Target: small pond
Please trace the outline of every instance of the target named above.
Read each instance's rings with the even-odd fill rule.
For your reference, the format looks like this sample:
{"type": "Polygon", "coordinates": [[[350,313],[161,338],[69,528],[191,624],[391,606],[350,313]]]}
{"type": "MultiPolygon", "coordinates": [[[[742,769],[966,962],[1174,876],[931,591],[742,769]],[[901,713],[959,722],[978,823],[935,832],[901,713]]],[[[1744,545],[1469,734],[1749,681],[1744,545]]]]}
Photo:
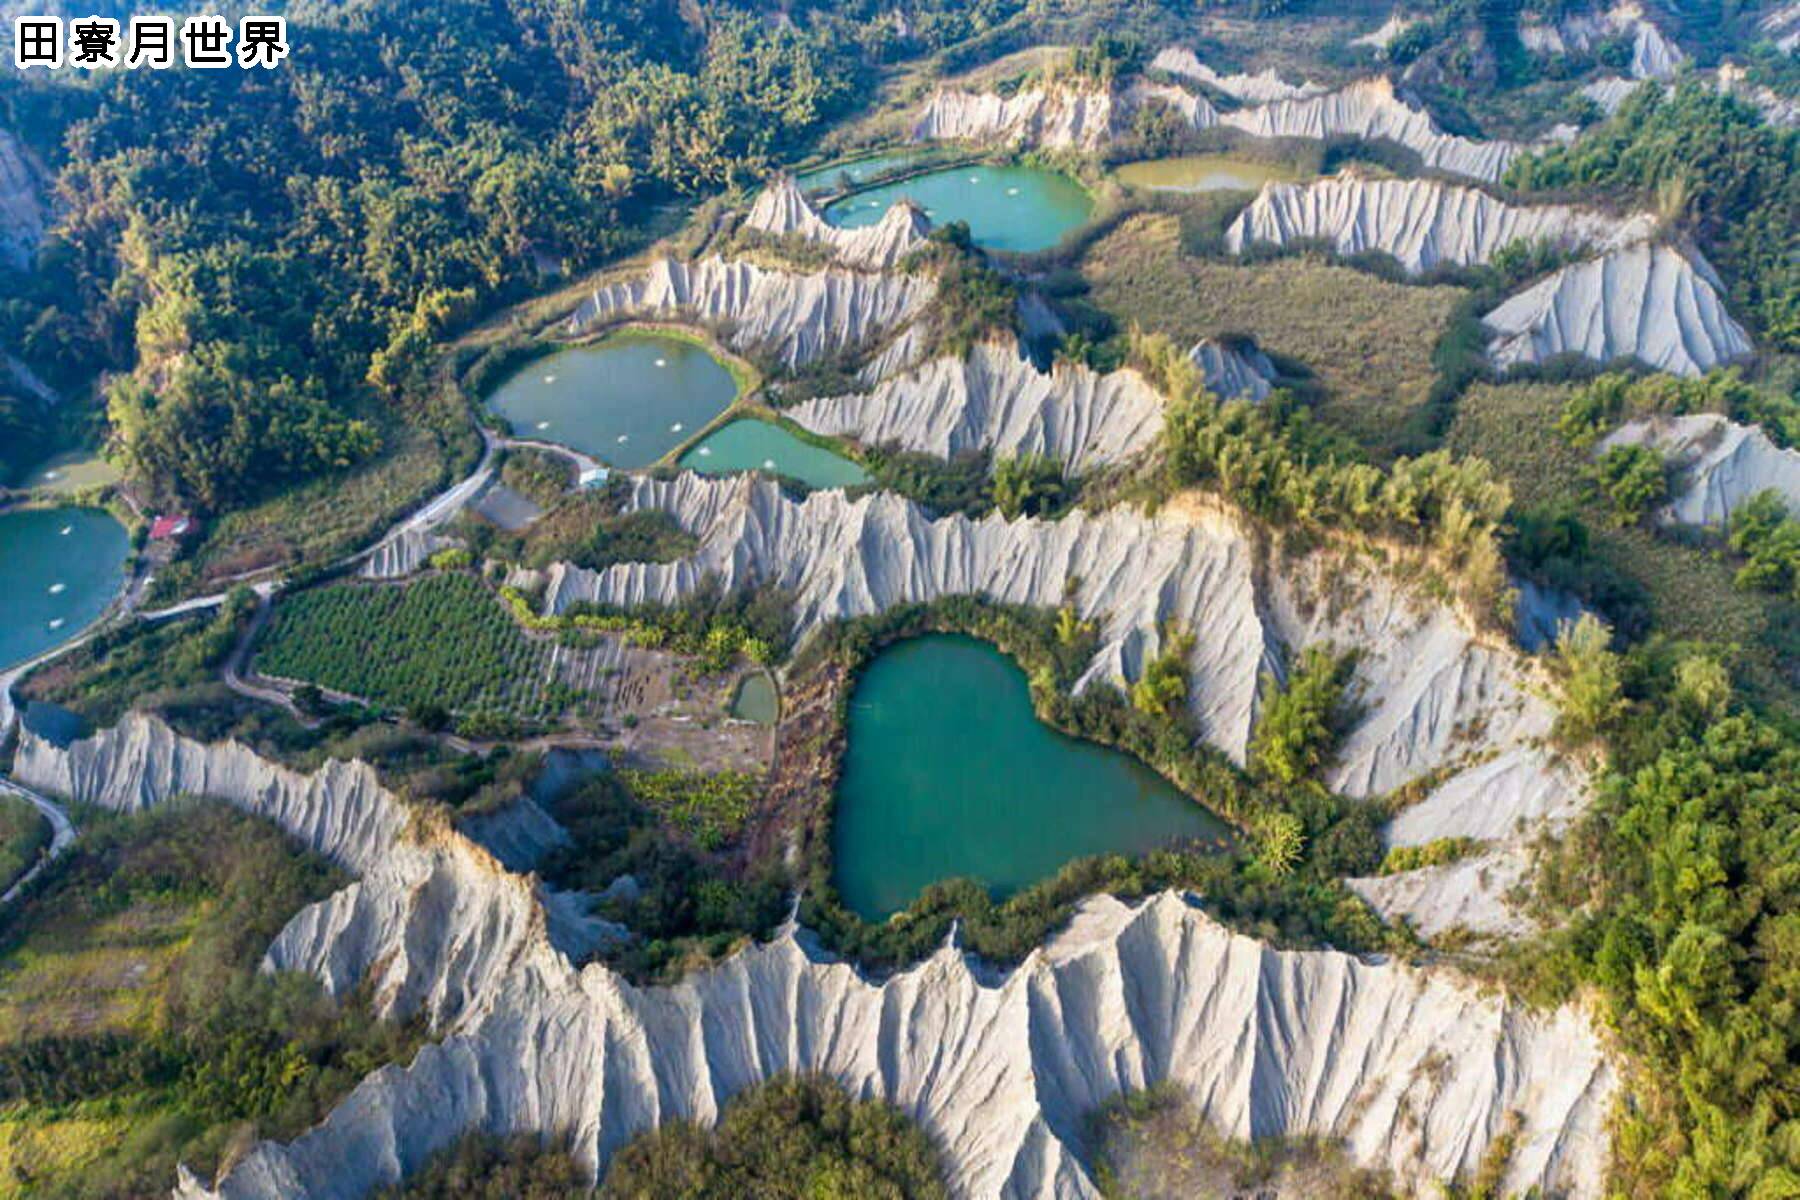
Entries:
{"type": "Polygon", "coordinates": [[[1209,154],[1134,162],[1118,167],[1114,173],[1117,180],[1127,187],[1155,191],[1190,192],[1226,191],[1258,191],[1269,181],[1295,181],[1303,176],[1298,169],[1284,164],[1217,154],[1209,154]]]}
{"type": "Polygon", "coordinates": [[[731,713],[733,717],[763,725],[775,725],[779,716],[779,699],[773,680],[766,672],[757,671],[744,677],[740,682],[732,702],[731,713]]]}
{"type": "Polygon", "coordinates": [[[903,148],[841,163],[832,164],[803,172],[796,176],[796,184],[805,192],[832,192],[840,190],[846,178],[853,188],[874,177],[907,165],[929,152],[923,148],[903,148]]]}
{"type": "Polygon", "coordinates": [[[713,419],[736,399],[737,385],[730,372],[703,347],[687,339],[649,331],[624,331],[591,345],[570,348],[530,362],[500,385],[487,400],[488,407],[511,424],[514,436],[559,442],[617,467],[636,468],[653,464],[713,419]]]}
{"type": "Polygon", "coordinates": [[[120,591],[129,544],[126,531],[110,514],[98,509],[30,509],[0,514],[0,667],[21,663],[72,638],[101,616],[120,591]]]}
{"type": "Polygon", "coordinates": [[[1215,842],[1228,836],[1226,824],[1140,762],[1120,752],[1062,734],[1039,721],[1031,706],[1025,674],[990,644],[962,636],[928,635],[899,643],[880,652],[861,674],[850,696],[847,749],[832,823],[836,885],[848,907],[870,920],[881,920],[910,903],[927,884],[954,877],[975,877],[1001,897],[1047,877],[1074,858],[1109,852],[1136,854],[1187,838],[1215,842]]]}
{"type": "Polygon", "coordinates": [[[859,463],[803,440],[772,422],[748,418],[731,421],[715,430],[683,454],[678,465],[701,473],[716,475],[755,470],[797,478],[813,488],[840,488],[868,482],[869,475],[859,463]]]}
{"type": "Polygon", "coordinates": [[[907,197],[918,203],[936,226],[966,220],[973,239],[984,247],[998,251],[1031,252],[1055,246],[1066,233],[1084,223],[1092,213],[1093,199],[1077,181],[1056,172],[1031,167],[974,165],[946,169],[851,194],[827,206],[824,218],[840,228],[861,228],[877,223],[892,203],[907,197]]]}

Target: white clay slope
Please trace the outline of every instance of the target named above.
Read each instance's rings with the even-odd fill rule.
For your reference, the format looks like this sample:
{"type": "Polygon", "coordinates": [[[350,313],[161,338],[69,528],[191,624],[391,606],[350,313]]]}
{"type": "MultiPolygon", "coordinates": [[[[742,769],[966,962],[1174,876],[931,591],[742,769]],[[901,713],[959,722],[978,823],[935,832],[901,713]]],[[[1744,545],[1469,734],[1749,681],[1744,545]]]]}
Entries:
{"type": "Polygon", "coordinates": [[[965,358],[942,357],[880,384],[869,393],[813,399],[791,408],[786,414],[806,428],[824,434],[848,436],[870,446],[894,445],[947,458],[967,451],[988,450],[998,454],[1043,453],[1057,458],[1071,474],[1123,461],[1154,445],[1162,430],[1162,400],[1143,378],[1129,369],[1102,375],[1080,365],[1058,364],[1051,373],[1040,373],[1021,353],[1015,342],[978,343],[965,358]]]}
{"type": "Polygon", "coordinates": [[[1482,319],[1492,338],[1488,354],[1497,366],[1540,363],[1561,354],[1575,354],[1602,362],[1633,358],[1653,368],[1693,377],[1752,352],[1748,334],[1728,315],[1704,261],[1671,246],[1638,243],[1565,268],[1508,299],[1482,319]]]}
{"type": "Polygon", "coordinates": [[[1111,137],[1119,101],[1107,90],[1054,85],[1022,89],[1011,96],[946,87],[937,89],[921,109],[909,132],[913,140],[1002,141],[1032,147],[1095,149],[1111,137]]]}
{"type": "Polygon", "coordinates": [[[859,272],[834,267],[807,275],[710,257],[694,263],[665,258],[657,260],[637,276],[598,286],[568,322],[572,332],[632,317],[679,316],[728,323],[730,345],[744,351],[767,350],[788,367],[884,339],[911,321],[935,295],[935,281],[920,277],[859,272]]]}
{"type": "Polygon", "coordinates": [[[1317,140],[1341,137],[1392,141],[1417,153],[1427,168],[1491,182],[1499,179],[1515,157],[1533,148],[1510,140],[1478,141],[1445,133],[1427,112],[1409,106],[1396,95],[1391,81],[1382,76],[1356,82],[1338,91],[1302,99],[1280,101],[1220,114],[1219,123],[1261,138],[1298,138],[1317,140]]]}
{"type": "MultiPolygon", "coordinates": [[[[68,786],[77,800],[165,800],[202,780],[249,809],[268,788],[313,799],[369,833],[353,857],[378,866],[340,895],[305,911],[284,930],[270,961],[320,971],[340,993],[375,971],[377,1008],[393,1018],[424,1012],[441,1042],[364,1080],[320,1125],[289,1144],[259,1143],[210,1188],[183,1171],[179,1197],[351,1199],[400,1179],[468,1130],[567,1137],[580,1163],[596,1172],[632,1135],[674,1118],[711,1122],[733,1094],[782,1072],[815,1072],[901,1107],[935,1139],[956,1197],[1097,1198],[1078,1153],[1084,1115],[1119,1092],[1172,1083],[1229,1136],[1321,1135],[1341,1141],[1356,1161],[1390,1169],[1415,1193],[1476,1169],[1492,1139],[1519,1119],[1504,1187],[1597,1196],[1614,1078],[1595,1036],[1575,1012],[1532,1013],[1443,973],[1364,963],[1338,952],[1279,952],[1223,929],[1173,892],[1133,907],[1103,897],[1086,902],[1069,928],[1002,977],[948,949],[879,985],[820,955],[796,929],[671,987],[635,988],[598,963],[577,970],[544,932],[553,919],[532,887],[455,831],[398,829],[383,817],[396,803],[360,783],[345,794],[269,764],[247,770],[241,748],[183,743],[150,720],[134,719],[65,751],[28,739],[22,775],[38,787],[68,786]],[[420,859],[440,867],[406,877],[378,865],[420,859]],[[173,775],[155,763],[172,755],[188,765],[173,775]]],[[[337,781],[372,772],[334,763],[320,775],[337,781]]]]}
{"type": "Polygon", "coordinates": [[[0,127],[0,262],[18,268],[28,266],[33,251],[44,231],[46,219],[39,176],[24,147],[10,131],[0,127]]]}
{"type": "Polygon", "coordinates": [[[1257,402],[1267,398],[1277,374],[1275,367],[1266,354],[1253,346],[1235,348],[1218,339],[1206,338],[1196,343],[1188,352],[1188,357],[1200,370],[1209,391],[1218,398],[1225,400],[1242,399],[1257,402]]]}
{"type": "Polygon", "coordinates": [[[1733,511],[1761,491],[1772,489],[1782,496],[1790,511],[1800,515],[1800,451],[1778,447],[1760,427],[1738,424],[1719,414],[1699,414],[1687,416],[1663,417],[1630,422],[1601,441],[1596,452],[1624,444],[1646,444],[1660,451],[1676,472],[1674,497],[1665,515],[1683,524],[1724,526],[1733,511]]]}
{"type": "Polygon", "coordinates": [[[1526,22],[1519,27],[1520,38],[1526,48],[1541,54],[1564,54],[1574,51],[1586,52],[1603,40],[1619,36],[1630,37],[1632,44],[1632,57],[1628,69],[1633,79],[1669,79],[1677,73],[1688,56],[1648,18],[1642,6],[1632,0],[1625,0],[1602,12],[1568,16],[1553,25],[1526,22]]]}
{"type": "Polygon", "coordinates": [[[1192,50],[1184,47],[1169,46],[1159,51],[1150,64],[1152,69],[1160,70],[1210,86],[1241,101],[1256,103],[1303,98],[1324,93],[1325,88],[1309,81],[1296,85],[1287,83],[1272,67],[1254,74],[1240,73],[1221,74],[1200,60],[1192,50]]]}
{"type": "Polygon", "coordinates": [[[1304,184],[1269,182],[1226,231],[1226,246],[1238,254],[1261,242],[1281,246],[1302,242],[1329,242],[1346,257],[1372,251],[1393,255],[1409,272],[1420,273],[1442,266],[1468,267],[1488,263],[1500,249],[1516,242],[1547,242],[1565,253],[1610,248],[1645,239],[1655,231],[1654,219],[1645,213],[1628,218],[1562,205],[1525,206],[1508,204],[1479,189],[1426,180],[1377,180],[1354,171],[1304,184]]]}
{"type": "Polygon", "coordinates": [[[923,243],[929,231],[929,222],[915,206],[902,201],[891,206],[876,225],[858,229],[840,229],[831,225],[812,206],[791,175],[782,175],[761,192],[744,220],[747,228],[773,236],[799,236],[830,248],[837,260],[852,266],[876,270],[889,270],[923,243]]]}

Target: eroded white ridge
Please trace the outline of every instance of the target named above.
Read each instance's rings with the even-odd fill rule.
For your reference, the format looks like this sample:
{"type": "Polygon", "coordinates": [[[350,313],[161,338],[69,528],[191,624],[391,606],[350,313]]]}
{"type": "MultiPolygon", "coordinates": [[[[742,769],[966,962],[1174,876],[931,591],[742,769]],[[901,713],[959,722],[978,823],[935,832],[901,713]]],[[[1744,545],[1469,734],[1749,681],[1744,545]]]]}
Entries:
{"type": "Polygon", "coordinates": [[[25,148],[9,130],[0,127],[0,261],[16,268],[25,268],[44,231],[47,219],[39,173],[25,148]]]}
{"type": "Polygon", "coordinates": [[[1632,39],[1632,58],[1627,70],[1634,79],[1668,80],[1679,71],[1688,56],[1648,18],[1642,5],[1633,0],[1624,0],[1603,12],[1569,15],[1554,24],[1522,23],[1519,31],[1521,40],[1528,49],[1541,54],[1565,54],[1572,51],[1585,52],[1602,40],[1623,35],[1632,39]]]}
{"type": "Polygon", "coordinates": [[[1302,242],[1327,242],[1346,257],[1371,251],[1389,254],[1415,275],[1442,266],[1469,267],[1489,263],[1499,251],[1517,242],[1545,242],[1569,254],[1624,246],[1653,236],[1657,226],[1649,213],[1625,217],[1564,205],[1514,205],[1479,189],[1431,180],[1375,179],[1355,171],[1305,183],[1266,183],[1257,197],[1232,223],[1225,235],[1227,248],[1240,254],[1259,242],[1281,246],[1302,242]]]}
{"type": "Polygon", "coordinates": [[[1703,258],[1669,245],[1637,243],[1564,268],[1511,297],[1482,319],[1491,336],[1488,355],[1498,367],[1540,363],[1562,354],[1575,354],[1602,362],[1633,358],[1650,367],[1692,377],[1752,353],[1750,336],[1729,315],[1703,258]]]}
{"type": "Polygon", "coordinates": [[[910,323],[936,294],[935,281],[924,277],[854,271],[834,266],[809,275],[761,267],[751,263],[710,257],[692,263],[668,258],[655,259],[641,274],[598,286],[569,320],[571,332],[637,316],[678,316],[729,324],[728,342],[739,350],[769,352],[790,367],[846,349],[879,343],[910,323]]]}
{"type": "Polygon", "coordinates": [[[787,415],[814,432],[851,437],[869,446],[891,445],[948,458],[970,451],[985,450],[1004,455],[1031,453],[1054,456],[1071,474],[1121,462],[1142,453],[1156,442],[1162,430],[1162,400],[1146,380],[1130,369],[1101,374],[1081,365],[1060,363],[1049,372],[1039,372],[1013,340],[979,343],[964,357],[941,357],[878,385],[872,392],[809,400],[787,411],[787,415]]]}
{"type": "Polygon", "coordinates": [[[1189,349],[1188,357],[1200,370],[1209,391],[1222,400],[1242,399],[1255,402],[1266,399],[1278,374],[1269,357],[1253,345],[1233,345],[1214,338],[1204,338],[1189,349]]]}
{"type": "Polygon", "coordinates": [[[799,236],[828,247],[837,259],[851,266],[877,270],[889,270],[923,243],[929,231],[929,222],[918,208],[905,200],[891,205],[877,224],[859,229],[841,229],[833,226],[815,210],[792,176],[783,174],[760,192],[744,221],[747,228],[773,236],[799,236]]]}
{"type": "MultiPolygon", "coordinates": [[[[713,1120],[735,1093],[783,1072],[822,1073],[857,1094],[890,1100],[922,1124],[943,1152],[952,1192],[959,1197],[1097,1197],[1077,1149],[1084,1115],[1119,1092],[1169,1082],[1228,1134],[1248,1138],[1314,1133],[1341,1141],[1357,1161],[1385,1167],[1422,1195],[1438,1180],[1472,1172],[1497,1134],[1519,1120],[1504,1186],[1597,1196],[1615,1076],[1593,1031],[1574,1009],[1535,1014],[1444,972],[1368,963],[1335,951],[1277,951],[1220,927],[1179,894],[1165,893],[1135,906],[1104,897],[1086,901],[1069,927],[1002,976],[948,948],[879,984],[824,955],[796,928],[672,986],[637,988],[598,963],[577,969],[547,933],[554,917],[536,888],[454,830],[395,819],[402,810],[361,764],[333,764],[309,778],[257,760],[241,747],[189,743],[148,718],[137,718],[64,750],[27,738],[29,781],[93,802],[153,803],[199,788],[255,811],[269,793],[342,815],[363,879],[293,920],[270,951],[270,965],[313,970],[339,991],[372,974],[378,1008],[389,1017],[423,1013],[442,1040],[364,1080],[320,1125],[288,1144],[259,1143],[210,1186],[183,1170],[179,1197],[350,1199],[399,1180],[465,1132],[537,1132],[569,1139],[579,1161],[595,1173],[631,1136],[671,1119],[713,1120]],[[435,864],[427,871],[392,870],[393,864],[435,864]]],[[[285,824],[300,810],[275,806],[264,813],[285,824]]]]}
{"type": "Polygon", "coordinates": [[[1303,98],[1324,93],[1326,88],[1310,81],[1294,84],[1287,83],[1273,67],[1256,73],[1219,73],[1198,58],[1194,51],[1185,47],[1169,46],[1159,51],[1150,64],[1152,69],[1160,70],[1210,86],[1241,101],[1256,103],[1303,98]]]}
{"type": "Polygon", "coordinates": [[[1296,138],[1319,140],[1340,137],[1391,141],[1417,153],[1426,168],[1490,182],[1497,180],[1516,157],[1536,147],[1506,140],[1479,141],[1445,133],[1427,111],[1410,106],[1397,95],[1390,79],[1376,76],[1326,94],[1250,107],[1220,114],[1217,122],[1260,138],[1296,138]]]}
{"type": "Polygon", "coordinates": [[[1777,446],[1760,427],[1737,423],[1720,414],[1709,413],[1684,416],[1658,417],[1629,422],[1598,443],[1597,453],[1621,444],[1646,444],[1660,451],[1676,472],[1674,500],[1665,508],[1664,517],[1685,524],[1723,526],[1738,507],[1764,489],[1777,491],[1792,512],[1800,515],[1800,451],[1777,446]]]}

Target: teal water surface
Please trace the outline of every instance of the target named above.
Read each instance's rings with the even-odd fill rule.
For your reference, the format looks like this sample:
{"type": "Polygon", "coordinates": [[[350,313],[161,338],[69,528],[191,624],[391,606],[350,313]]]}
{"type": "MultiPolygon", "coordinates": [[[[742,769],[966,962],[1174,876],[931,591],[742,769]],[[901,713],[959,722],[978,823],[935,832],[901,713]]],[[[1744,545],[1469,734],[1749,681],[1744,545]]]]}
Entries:
{"type": "Polygon", "coordinates": [[[622,332],[591,345],[571,348],[530,362],[500,385],[487,400],[489,408],[509,422],[515,436],[558,442],[618,467],[635,468],[653,464],[733,403],[738,389],[729,371],[702,347],[689,341],[652,332],[622,332]]]}
{"type": "Polygon", "coordinates": [[[847,906],[869,920],[881,920],[909,904],[927,884],[954,877],[974,877],[1001,897],[1049,876],[1073,858],[1108,852],[1136,854],[1189,838],[1211,843],[1228,836],[1223,822],[1140,762],[1120,752],[1058,733],[1036,718],[1023,671],[992,646],[966,636],[930,635],[903,641],[880,652],[859,677],[849,701],[847,748],[832,827],[836,885],[847,906]]]}
{"type": "Polygon", "coordinates": [[[122,586],[128,547],[127,531],[109,514],[99,509],[63,508],[0,513],[0,668],[23,662],[70,639],[101,616],[122,586]]]}
{"type": "Polygon", "coordinates": [[[851,161],[813,169],[797,175],[795,181],[802,190],[809,192],[828,192],[840,190],[845,180],[852,186],[860,185],[869,179],[912,162],[927,152],[922,149],[900,149],[851,161]]]}
{"type": "Polygon", "coordinates": [[[756,470],[797,478],[814,488],[840,488],[868,482],[869,476],[860,464],[821,447],[805,442],[774,423],[751,418],[729,421],[684,453],[679,462],[680,467],[714,475],[756,470]]]}
{"type": "Polygon", "coordinates": [[[975,165],[942,170],[852,194],[829,205],[823,214],[830,223],[843,228],[859,228],[875,224],[894,201],[909,197],[921,206],[935,226],[965,220],[975,241],[992,250],[1029,253],[1056,245],[1066,233],[1084,223],[1092,212],[1093,200],[1079,183],[1060,173],[1031,167],[975,165]]]}

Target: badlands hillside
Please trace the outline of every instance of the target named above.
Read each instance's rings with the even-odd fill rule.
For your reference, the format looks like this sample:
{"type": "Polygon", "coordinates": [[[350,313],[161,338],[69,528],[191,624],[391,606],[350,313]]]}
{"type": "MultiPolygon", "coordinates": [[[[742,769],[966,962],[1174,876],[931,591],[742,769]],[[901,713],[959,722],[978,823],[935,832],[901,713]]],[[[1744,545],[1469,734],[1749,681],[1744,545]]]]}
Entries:
{"type": "Polygon", "coordinates": [[[1794,5],[1147,3],[487,7],[456,0],[430,10],[292,7],[293,57],[269,72],[14,72],[0,82],[0,1197],[867,1196],[1097,1200],[1122,1196],[1779,1197],[1800,1181],[1800,1029],[1793,1020],[1800,693],[1800,12],[1794,5]]]}

